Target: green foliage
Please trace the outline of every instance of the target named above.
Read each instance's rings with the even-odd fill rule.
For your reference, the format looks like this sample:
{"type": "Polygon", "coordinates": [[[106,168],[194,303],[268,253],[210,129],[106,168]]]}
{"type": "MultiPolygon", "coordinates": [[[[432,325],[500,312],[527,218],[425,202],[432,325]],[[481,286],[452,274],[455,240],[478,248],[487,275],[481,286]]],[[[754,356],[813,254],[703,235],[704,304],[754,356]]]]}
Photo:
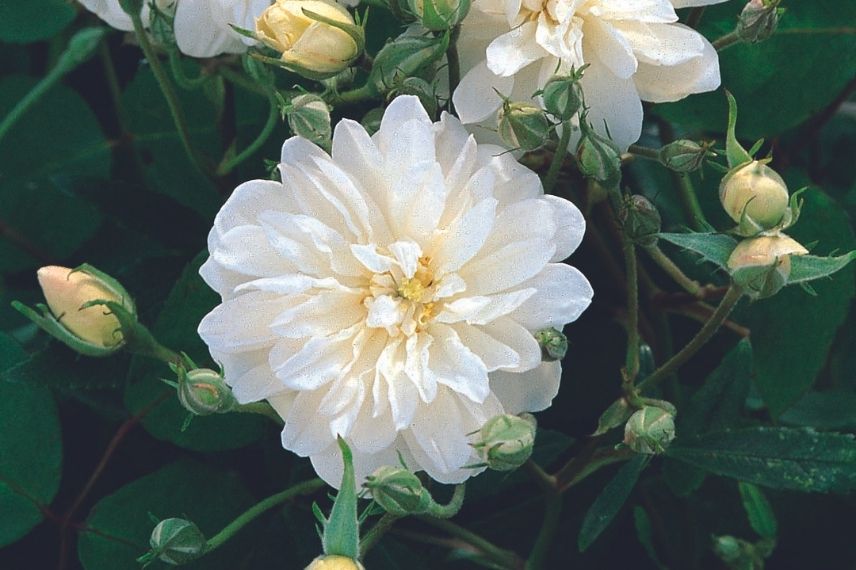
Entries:
{"type": "MultiPolygon", "coordinates": [[[[733,93],[740,104],[741,119],[738,125],[738,135],[750,139],[776,135],[801,123],[833,102],[852,78],[856,63],[856,44],[853,40],[853,28],[847,24],[856,21],[856,5],[838,0],[816,0],[809,2],[785,2],[787,10],[775,35],[764,43],[737,45],[721,53],[722,84],[733,93]]],[[[656,106],[655,112],[693,131],[723,132],[727,113],[727,105],[721,91],[704,94],[676,103],[656,106]]],[[[734,29],[737,14],[745,4],[740,2],[728,2],[705,10],[702,31],[712,40],[734,29]]]]}
{"type": "MultiPolygon", "coordinates": [[[[188,519],[196,523],[207,537],[214,535],[252,503],[252,498],[242,484],[234,475],[194,462],[180,462],[165,467],[128,484],[100,500],[92,510],[86,522],[88,530],[80,534],[78,545],[80,560],[85,570],[139,570],[140,566],[135,559],[149,549],[149,537],[156,523],[151,516],[161,519],[175,517],[188,519]]],[[[246,555],[238,540],[218,551],[216,555],[185,566],[190,569],[223,570],[236,568],[246,555]]]]}
{"type": "MultiPolygon", "coordinates": [[[[13,543],[27,534],[43,518],[42,509],[50,504],[59,489],[62,459],[62,440],[56,406],[49,390],[43,386],[12,383],[0,380],[0,514],[0,547],[13,543]]],[[[26,358],[22,348],[10,337],[0,333],[0,367],[4,368],[26,358]]]]}
{"type": "MultiPolygon", "coordinates": [[[[174,390],[162,382],[161,378],[170,378],[175,375],[164,365],[150,360],[137,359],[131,371],[132,380],[125,392],[125,403],[134,414],[155,405],[143,420],[143,426],[153,435],[189,449],[204,451],[220,450],[246,446],[261,437],[269,420],[250,414],[232,414],[195,417],[187,429],[181,430],[188,413],[180,404],[174,390]]],[[[197,270],[208,255],[199,256],[185,269],[166,301],[160,315],[152,328],[154,334],[165,346],[179,346],[198,363],[207,362],[207,350],[196,332],[199,320],[217,304],[217,296],[202,281],[197,270]]]]}
{"type": "MultiPolygon", "coordinates": [[[[754,356],[755,384],[773,416],[778,416],[799,400],[813,384],[824,364],[837,331],[843,322],[856,292],[854,268],[850,265],[829,278],[814,281],[810,284],[817,294],[813,297],[797,286],[787,287],[774,297],[754,303],[747,307],[742,320],[752,331],[752,341],[754,356]]],[[[824,193],[813,190],[805,194],[805,203],[800,221],[788,233],[803,244],[817,243],[816,252],[822,254],[855,249],[856,241],[846,216],[834,201],[824,193]]]]}
{"type": "Polygon", "coordinates": [[[27,43],[48,39],[60,32],[73,21],[75,14],[75,6],[64,0],[28,0],[4,2],[0,5],[0,42],[27,43]]]}
{"type": "Polygon", "coordinates": [[[753,427],[743,429],[719,431],[676,442],[667,452],[667,456],[683,461],[719,475],[735,478],[771,488],[805,491],[846,493],[856,488],[856,472],[853,468],[856,457],[856,439],[851,435],[818,432],[808,429],[753,427]]]}
{"type": "MultiPolygon", "coordinates": [[[[110,147],[93,113],[77,93],[63,86],[58,86],[50,91],[23,116],[0,142],[0,154],[3,158],[3,175],[0,179],[0,228],[0,271],[6,272],[35,267],[40,262],[68,257],[94,235],[103,219],[95,206],[68,192],[58,184],[64,179],[76,177],[106,177],[111,169],[110,147]]],[[[0,116],[4,116],[35,84],[34,80],[19,75],[0,78],[0,116]]]]}
{"type": "Polygon", "coordinates": [[[604,488],[587,512],[578,536],[577,544],[580,551],[585,551],[600,535],[609,525],[618,513],[630,495],[641,473],[649,463],[651,455],[636,455],[618,470],[615,476],[604,488]]]}
{"type": "Polygon", "coordinates": [[[772,507],[761,489],[751,483],[739,482],[738,487],[745,511],[746,511],[750,524],[757,534],[763,538],[772,539],[776,538],[778,530],[778,524],[774,513],[772,507]]]}
{"type": "Polygon", "coordinates": [[[722,268],[726,267],[729,256],[736,246],[738,242],[733,238],[724,234],[702,233],[659,233],[659,238],[699,255],[705,261],[711,262],[722,268]]]}

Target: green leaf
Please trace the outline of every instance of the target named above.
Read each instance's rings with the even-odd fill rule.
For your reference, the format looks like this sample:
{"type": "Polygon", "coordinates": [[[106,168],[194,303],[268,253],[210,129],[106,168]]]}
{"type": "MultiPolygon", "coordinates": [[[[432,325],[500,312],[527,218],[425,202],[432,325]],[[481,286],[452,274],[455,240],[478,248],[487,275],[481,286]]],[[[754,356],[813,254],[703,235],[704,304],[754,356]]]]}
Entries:
{"type": "Polygon", "coordinates": [[[656,552],[653,539],[653,530],[650,518],[644,508],[640,506],[635,506],[633,511],[634,517],[634,522],[637,534],[637,538],[642,545],[646,553],[658,569],[664,569],[665,567],[660,560],[656,552]]]}
{"type": "MultiPolygon", "coordinates": [[[[748,339],[744,339],[726,355],[722,362],[706,379],[677,417],[677,433],[678,441],[694,436],[703,431],[711,431],[733,426],[738,422],[749,392],[752,374],[752,349],[748,339]]],[[[666,458],[663,469],[663,476],[673,492],[679,496],[687,496],[699,488],[705,477],[704,470],[666,458]]]]}
{"type": "MultiPolygon", "coordinates": [[[[58,490],[61,474],[62,452],[62,441],[56,407],[50,391],[43,386],[14,384],[0,380],[0,547],[13,543],[24,536],[43,519],[41,507],[49,506],[58,490]]],[[[11,364],[22,361],[26,356],[22,348],[10,337],[0,332],[0,367],[4,368],[11,364]]]]}
{"type": "Polygon", "coordinates": [[[659,233],[659,238],[700,255],[705,261],[709,261],[721,267],[726,267],[729,256],[737,245],[737,241],[729,236],[723,234],[707,233],[659,233]]]}
{"type": "Polygon", "coordinates": [[[856,430],[856,392],[836,390],[823,392],[813,391],[808,393],[796,404],[779,417],[781,423],[789,425],[808,427],[813,427],[820,430],[856,430]]]}
{"type": "MultiPolygon", "coordinates": [[[[77,93],[59,84],[51,90],[22,117],[0,143],[0,229],[0,272],[17,271],[68,257],[96,233],[102,222],[102,216],[94,206],[77,196],[63,191],[57,182],[67,178],[81,176],[105,178],[110,174],[111,158],[110,144],[101,131],[97,118],[77,93]]],[[[0,116],[4,115],[35,85],[35,80],[19,75],[0,78],[0,116]]]]}
{"type": "MultiPolygon", "coordinates": [[[[741,117],[737,135],[752,140],[762,137],[771,137],[802,123],[828,106],[844,91],[856,68],[856,29],[852,24],[856,19],[856,3],[838,0],[786,1],[787,10],[775,35],[764,43],[736,45],[719,54],[723,86],[733,93],[740,105],[741,117]]],[[[723,132],[727,115],[727,106],[721,90],[690,97],[681,102],[655,106],[655,112],[684,127],[696,131],[723,132]]],[[[706,9],[701,31],[710,39],[717,38],[732,30],[744,2],[728,2],[706,9]]]]}
{"type": "Polygon", "coordinates": [[[27,43],[35,41],[48,39],[57,34],[74,20],[76,13],[74,6],[66,0],[27,0],[25,1],[10,1],[0,3],[0,41],[15,43],[27,43]]]}
{"type": "Polygon", "coordinates": [[[613,479],[606,485],[586,514],[578,538],[578,547],[581,552],[586,550],[600,535],[609,525],[626,501],[634,487],[641,473],[648,464],[652,456],[639,454],[635,456],[620,468],[613,479]]]}
{"type": "Polygon", "coordinates": [[[791,261],[791,272],[788,280],[788,284],[800,283],[814,280],[830,276],[845,268],[851,261],[856,260],[856,250],[844,255],[835,257],[821,257],[809,255],[801,256],[792,256],[791,261]]]}
{"type": "Polygon", "coordinates": [[[752,155],[741,146],[736,137],[736,128],[738,113],[736,100],[732,94],[726,91],[729,109],[727,136],[726,145],[729,167],[733,169],[748,162],[752,161],[752,155]]]}
{"type": "Polygon", "coordinates": [[[668,456],[704,469],[712,473],[741,480],[776,489],[844,493],[856,488],[856,441],[852,435],[829,433],[819,433],[809,429],[755,427],[715,432],[674,443],[667,451],[668,456]]]}
{"type": "MultiPolygon", "coordinates": [[[[787,287],[772,298],[750,304],[736,313],[736,320],[751,328],[756,385],[771,414],[777,417],[795,403],[810,389],[825,363],[838,329],[845,320],[856,291],[853,267],[838,272],[830,278],[818,280],[811,283],[818,296],[810,296],[798,286],[787,287]]],[[[801,220],[788,232],[799,242],[805,244],[817,242],[818,254],[855,249],[856,243],[846,214],[838,204],[820,190],[806,193],[801,220]]],[[[788,176],[789,182],[796,177],[788,176]]]]}
{"type": "Polygon", "coordinates": [[[753,484],[740,481],[738,487],[744,508],[751,526],[756,533],[763,538],[772,539],[776,538],[778,530],[777,520],[770,504],[762,490],[753,484]]]}
{"type": "MultiPolygon", "coordinates": [[[[125,393],[125,403],[133,413],[137,413],[159,399],[167,397],[144,417],[142,423],[146,430],[158,439],[166,440],[185,448],[201,451],[211,451],[243,447],[259,439],[272,422],[261,416],[237,413],[195,417],[185,431],[181,429],[188,413],[180,404],[172,388],[167,387],[160,379],[174,377],[173,373],[163,364],[145,358],[136,358],[131,373],[132,380],[125,393]]],[[[197,333],[198,322],[220,301],[218,297],[202,280],[197,271],[208,254],[202,253],[187,266],[169,296],[152,330],[155,337],[165,346],[187,353],[199,366],[217,367],[210,360],[207,349],[197,333]]]]}
{"type": "MultiPolygon", "coordinates": [[[[178,462],[130,483],[100,500],[92,510],[86,522],[86,529],[80,533],[78,541],[79,559],[85,570],[140,570],[136,558],[148,550],[150,534],[156,523],[149,515],[162,519],[174,517],[189,519],[196,524],[209,539],[252,504],[252,498],[235,475],[222,472],[195,462],[178,462]]],[[[240,545],[249,535],[238,535],[212,555],[182,568],[202,570],[233,570],[241,566],[240,562],[246,555],[246,544],[240,545]]]]}
{"type": "MultiPolygon", "coordinates": [[[[151,71],[145,67],[141,67],[123,94],[122,100],[130,119],[129,129],[133,135],[135,148],[141,153],[148,187],[169,197],[207,218],[212,218],[219,208],[222,200],[212,182],[196,170],[184,150],[167,104],[151,71]]],[[[213,158],[221,152],[220,135],[216,108],[209,100],[195,92],[177,90],[177,94],[184,113],[193,144],[204,154],[213,158]]],[[[186,62],[188,76],[195,76],[199,73],[197,65],[186,62]]]]}

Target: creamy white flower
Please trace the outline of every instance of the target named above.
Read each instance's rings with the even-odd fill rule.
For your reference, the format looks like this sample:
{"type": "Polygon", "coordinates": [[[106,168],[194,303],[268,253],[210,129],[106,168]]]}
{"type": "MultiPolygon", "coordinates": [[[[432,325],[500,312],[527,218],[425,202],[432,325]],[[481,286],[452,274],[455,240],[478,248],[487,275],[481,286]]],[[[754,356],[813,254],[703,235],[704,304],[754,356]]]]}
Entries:
{"type": "MultiPolygon", "coordinates": [[[[234,25],[246,29],[253,29],[255,20],[274,0],[156,0],[157,7],[163,12],[175,15],[174,26],[176,42],[180,51],[194,57],[210,57],[224,53],[240,53],[246,51],[248,45],[253,45],[253,41],[236,33],[229,25],[234,25]]],[[[126,31],[134,30],[131,19],[122,9],[118,0],[80,0],[81,4],[113,27],[126,31]]],[[[150,18],[149,1],[146,0],[142,13],[143,25],[148,25],[150,18]]]]}
{"type": "Polygon", "coordinates": [[[501,102],[498,92],[517,100],[530,100],[553,74],[588,65],[582,83],[590,109],[589,120],[603,134],[605,122],[616,144],[625,149],[640,137],[643,116],[641,100],[656,102],[676,101],[691,94],[716,89],[720,83],[718,56],[710,43],[699,33],[678,23],[675,8],[716,4],[725,0],[474,0],[470,13],[463,23],[458,46],[464,75],[453,96],[456,110],[464,123],[493,123],[501,102]]]}
{"type": "Polygon", "coordinates": [[[560,363],[544,363],[532,332],[573,322],[590,303],[593,291],[580,271],[561,263],[582,240],[585,224],[579,210],[568,201],[544,194],[539,178],[498,147],[477,144],[457,119],[447,114],[433,124],[415,96],[404,96],[396,98],[385,112],[379,131],[370,137],[357,122],[344,119],[335,128],[331,155],[297,136],[284,143],[280,167],[282,182],[255,180],[238,187],[217,216],[209,238],[210,257],[199,272],[223,301],[200,324],[199,331],[240,402],[268,400],[285,421],[282,444],[300,456],[309,456],[318,474],[334,487],[340,483],[342,463],[334,438],[341,434],[353,449],[358,482],[380,465],[397,465],[399,452],[409,466],[445,483],[459,482],[478,472],[465,466],[478,462],[467,436],[496,414],[541,410],[548,407],[559,389],[560,363]]]}

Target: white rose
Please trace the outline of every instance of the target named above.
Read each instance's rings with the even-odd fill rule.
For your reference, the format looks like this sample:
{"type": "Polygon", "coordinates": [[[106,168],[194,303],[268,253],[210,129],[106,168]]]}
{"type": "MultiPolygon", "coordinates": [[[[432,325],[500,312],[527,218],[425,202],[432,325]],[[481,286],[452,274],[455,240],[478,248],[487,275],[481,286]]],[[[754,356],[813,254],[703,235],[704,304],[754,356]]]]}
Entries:
{"type": "Polygon", "coordinates": [[[352,448],[358,484],[380,465],[399,465],[399,453],[408,466],[445,483],[458,483],[480,471],[467,466],[479,462],[469,436],[495,415],[547,409],[559,389],[561,363],[543,363],[533,332],[575,321],[590,303],[593,291],[581,272],[560,262],[578,247],[586,225],[577,207],[565,200],[544,194],[539,178],[499,147],[477,144],[457,119],[447,114],[433,124],[415,96],[400,96],[387,108],[378,132],[371,137],[357,122],[344,119],[335,128],[331,156],[301,137],[290,138],[283,146],[280,168],[282,182],[255,180],[239,186],[218,214],[208,240],[210,257],[199,272],[223,300],[200,324],[199,331],[240,403],[268,400],[284,420],[283,447],[310,458],[319,475],[334,487],[341,483],[342,463],[335,436],[341,435],[352,448]]]}

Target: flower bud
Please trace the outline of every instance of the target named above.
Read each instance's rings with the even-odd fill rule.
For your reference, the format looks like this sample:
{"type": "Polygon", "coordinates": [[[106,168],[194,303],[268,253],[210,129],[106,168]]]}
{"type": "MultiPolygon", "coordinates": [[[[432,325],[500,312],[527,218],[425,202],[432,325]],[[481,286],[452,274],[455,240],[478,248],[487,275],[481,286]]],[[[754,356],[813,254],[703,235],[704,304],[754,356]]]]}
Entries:
{"type": "Polygon", "coordinates": [[[504,143],[513,149],[518,149],[526,151],[532,151],[542,146],[546,141],[549,135],[550,125],[545,112],[540,108],[530,104],[505,101],[498,116],[499,133],[504,143]]]}
{"type": "Polygon", "coordinates": [[[545,110],[561,121],[567,121],[579,112],[583,105],[583,93],[579,80],[582,76],[582,72],[573,72],[568,76],[555,76],[548,81],[541,93],[545,110]]]}
{"type": "Polygon", "coordinates": [[[487,466],[491,469],[499,471],[510,471],[519,467],[529,459],[533,450],[537,427],[535,419],[531,414],[523,414],[519,416],[505,414],[496,416],[487,421],[478,432],[478,441],[473,446],[487,466]]]}
{"type": "MultiPolygon", "coordinates": [[[[92,305],[92,301],[106,301],[118,304],[131,316],[135,316],[135,308],[130,296],[118,282],[91,267],[85,266],[76,270],[57,266],[47,266],[38,270],[37,277],[51,313],[60,328],[74,337],[68,340],[77,340],[97,351],[108,353],[121,347],[124,341],[119,320],[110,308],[100,305],[92,305]]],[[[49,331],[62,341],[67,340],[49,331]]]]}
{"type": "Polygon", "coordinates": [[[358,561],[344,556],[334,555],[325,555],[315,559],[307,566],[305,570],[365,570],[364,566],[358,561]]]}
{"type": "Polygon", "coordinates": [[[568,347],[567,337],[560,331],[554,328],[548,328],[536,332],[534,336],[541,348],[542,354],[542,361],[550,362],[563,359],[566,354],[568,347]]]}
{"type": "Polygon", "coordinates": [[[729,535],[714,537],[713,545],[713,549],[715,553],[723,562],[732,563],[738,560],[743,556],[745,542],[729,535]]]}
{"type": "Polygon", "coordinates": [[[417,514],[426,512],[432,500],[430,495],[418,477],[402,467],[382,466],[371,475],[367,477],[364,486],[371,491],[373,499],[385,510],[393,515],[404,516],[410,514],[417,514]]]}
{"type": "Polygon", "coordinates": [[[696,171],[702,167],[706,159],[712,152],[710,143],[699,144],[691,140],[681,139],[673,142],[661,148],[659,152],[659,161],[668,168],[676,172],[685,173],[696,171]]]}
{"type": "Polygon", "coordinates": [[[157,559],[168,564],[177,566],[188,563],[199,558],[206,552],[207,540],[201,531],[193,522],[178,518],[170,518],[162,521],[153,529],[150,539],[151,553],[147,556],[151,559],[157,559]]]}
{"type": "Polygon", "coordinates": [[[449,44],[448,34],[444,34],[440,37],[408,35],[404,34],[389,42],[379,51],[374,61],[368,82],[376,91],[385,93],[400,85],[406,78],[418,75],[430,65],[440,60],[445,54],[449,44]]]}
{"type": "Polygon", "coordinates": [[[256,35],[261,42],[280,53],[283,65],[311,78],[329,77],[347,68],[363,51],[362,30],[355,23],[350,13],[344,8],[332,0],[279,0],[263,12],[256,20],[256,35]]]}
{"type": "Polygon", "coordinates": [[[580,122],[580,127],[583,132],[577,147],[577,158],[580,171],[585,177],[592,178],[609,190],[618,188],[621,180],[621,152],[615,143],[610,139],[599,134],[591,128],[584,116],[580,122]]]}
{"type": "Polygon", "coordinates": [[[209,369],[194,369],[187,372],[179,369],[178,396],[179,400],[183,407],[195,415],[203,416],[218,413],[226,413],[233,410],[238,404],[229,387],[219,373],[209,369]]]}
{"type": "Polygon", "coordinates": [[[789,205],[789,193],[785,182],[775,171],[759,161],[753,161],[732,170],[724,177],[720,185],[719,192],[720,201],[729,216],[743,227],[748,225],[760,231],[771,229],[777,226],[784,218],[789,205]]]}
{"type": "Polygon", "coordinates": [[[741,287],[747,295],[754,299],[766,298],[775,294],[787,284],[791,269],[791,255],[807,255],[808,250],[791,238],[782,234],[745,239],[739,243],[728,259],[727,266],[735,283],[741,287]]]}
{"type": "Polygon", "coordinates": [[[657,209],[648,199],[641,195],[633,195],[624,200],[624,206],[620,213],[620,218],[624,232],[635,243],[644,247],[650,247],[656,245],[661,227],[661,217],[657,209]]]}
{"type": "Polygon", "coordinates": [[[331,127],[330,110],[325,101],[320,97],[314,94],[303,94],[294,97],[286,111],[288,124],[293,133],[306,139],[325,149],[330,149],[331,127]]]}
{"type": "Polygon", "coordinates": [[[777,29],[779,20],[783,10],[778,7],[781,0],[751,0],[743,9],[738,19],[737,32],[740,39],[746,42],[755,43],[769,39],[777,29]]]}
{"type": "Polygon", "coordinates": [[[646,406],[632,414],[625,426],[625,432],[624,443],[635,452],[645,454],[662,454],[675,437],[675,431],[674,414],[660,406],[646,406]]]}
{"type": "Polygon", "coordinates": [[[444,31],[452,28],[462,21],[469,11],[471,4],[471,0],[408,0],[410,12],[415,16],[426,29],[433,31],[444,31]]]}

